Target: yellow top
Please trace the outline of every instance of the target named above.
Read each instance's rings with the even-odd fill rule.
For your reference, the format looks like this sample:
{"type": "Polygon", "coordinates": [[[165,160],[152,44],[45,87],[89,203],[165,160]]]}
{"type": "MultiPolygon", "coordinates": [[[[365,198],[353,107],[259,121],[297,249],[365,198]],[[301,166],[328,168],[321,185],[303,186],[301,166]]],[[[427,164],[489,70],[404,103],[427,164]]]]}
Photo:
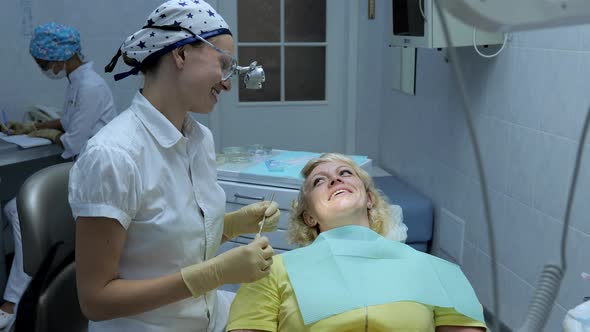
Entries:
{"type": "Polygon", "coordinates": [[[231,306],[227,330],[248,329],[268,331],[321,331],[325,332],[370,331],[376,332],[391,331],[434,332],[436,326],[459,326],[480,327],[485,331],[485,324],[463,315],[451,308],[436,307],[415,302],[397,302],[361,308],[341,313],[305,326],[298,305],[296,298],[283,262],[282,255],[274,256],[274,262],[269,276],[253,283],[242,284],[231,306]]]}

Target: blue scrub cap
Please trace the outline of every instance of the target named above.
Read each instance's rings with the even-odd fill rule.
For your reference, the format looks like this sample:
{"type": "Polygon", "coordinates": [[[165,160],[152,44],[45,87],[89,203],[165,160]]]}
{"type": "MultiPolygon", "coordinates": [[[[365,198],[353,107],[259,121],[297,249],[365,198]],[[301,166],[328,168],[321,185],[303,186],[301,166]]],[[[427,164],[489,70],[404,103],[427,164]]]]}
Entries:
{"type": "Polygon", "coordinates": [[[81,49],[80,40],[80,34],[75,28],[53,22],[37,26],[34,30],[32,38],[30,42],[30,54],[36,58],[49,61],[66,61],[76,54],[80,53],[81,49]]]}
{"type": "Polygon", "coordinates": [[[111,61],[105,68],[105,72],[111,72],[116,65],[118,58],[122,55],[127,64],[133,66],[132,70],[115,75],[115,80],[122,79],[130,75],[135,75],[140,71],[142,63],[155,59],[180,46],[200,41],[199,36],[205,39],[224,34],[231,34],[228,24],[209,4],[201,0],[171,0],[160,5],[149,15],[145,24],[142,28],[127,38],[111,61]]]}

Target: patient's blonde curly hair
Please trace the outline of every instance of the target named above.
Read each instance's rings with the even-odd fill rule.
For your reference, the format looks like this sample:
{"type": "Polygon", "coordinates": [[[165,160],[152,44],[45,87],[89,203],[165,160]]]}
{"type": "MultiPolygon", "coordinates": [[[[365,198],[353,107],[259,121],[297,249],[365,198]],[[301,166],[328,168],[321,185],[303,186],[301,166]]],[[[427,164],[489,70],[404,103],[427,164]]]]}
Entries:
{"type": "Polygon", "coordinates": [[[306,164],[301,173],[304,178],[304,183],[302,186],[297,199],[292,202],[289,226],[288,227],[288,239],[291,244],[303,246],[307,245],[314,241],[319,233],[319,226],[313,227],[307,226],[304,221],[303,215],[309,206],[305,183],[311,172],[319,165],[326,162],[341,162],[350,166],[363,183],[367,191],[373,198],[373,204],[371,209],[368,209],[369,225],[372,230],[382,235],[386,235],[389,229],[389,222],[392,217],[392,212],[388,200],[381,191],[376,188],[370,175],[362,169],[351,159],[341,154],[333,153],[326,153],[318,157],[311,160],[306,164]]]}

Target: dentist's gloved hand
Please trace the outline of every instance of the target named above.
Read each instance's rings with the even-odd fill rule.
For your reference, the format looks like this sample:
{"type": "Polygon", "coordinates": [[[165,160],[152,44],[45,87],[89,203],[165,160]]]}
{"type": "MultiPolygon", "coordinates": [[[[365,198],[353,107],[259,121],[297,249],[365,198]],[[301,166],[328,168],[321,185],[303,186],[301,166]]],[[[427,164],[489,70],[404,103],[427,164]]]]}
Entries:
{"type": "Polygon", "coordinates": [[[264,215],[266,215],[265,223],[263,229],[264,232],[271,232],[276,230],[280,217],[280,212],[278,204],[275,202],[264,201],[245,206],[236,211],[225,214],[224,219],[224,224],[223,235],[230,239],[231,239],[242,234],[257,233],[264,215]]]}
{"type": "Polygon", "coordinates": [[[3,123],[0,123],[0,131],[5,134],[7,134],[5,135],[11,134],[11,130],[9,129],[10,125],[9,123],[9,126],[7,126],[3,123]]]}
{"type": "Polygon", "coordinates": [[[181,269],[181,273],[184,283],[194,297],[198,297],[224,284],[230,284],[247,283],[255,281],[267,276],[270,272],[270,267],[273,262],[273,249],[269,244],[268,237],[257,237],[250,244],[235,248],[225,252],[205,262],[189,266],[181,269]]]}
{"type": "Polygon", "coordinates": [[[40,130],[36,130],[29,133],[28,136],[32,137],[36,137],[45,138],[51,140],[53,143],[62,145],[61,144],[60,138],[63,134],[63,132],[59,130],[55,129],[38,129],[40,130]]]}

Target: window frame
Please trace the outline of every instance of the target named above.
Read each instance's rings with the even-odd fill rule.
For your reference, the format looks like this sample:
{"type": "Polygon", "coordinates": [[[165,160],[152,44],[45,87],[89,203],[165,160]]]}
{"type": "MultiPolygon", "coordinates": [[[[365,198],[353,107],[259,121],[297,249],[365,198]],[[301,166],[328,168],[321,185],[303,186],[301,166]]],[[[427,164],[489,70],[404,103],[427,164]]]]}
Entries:
{"type": "MultiPolygon", "coordinates": [[[[236,53],[239,60],[239,47],[279,47],[280,61],[280,100],[276,101],[241,101],[239,91],[237,93],[237,107],[250,107],[255,106],[259,107],[268,106],[304,106],[329,105],[328,90],[328,56],[328,32],[326,28],[325,42],[285,42],[285,0],[274,0],[280,2],[279,18],[280,27],[279,42],[239,42],[239,31],[237,32],[236,45],[236,53]],[[286,81],[285,76],[285,47],[323,47],[326,55],[324,62],[324,100],[315,100],[293,101],[285,100],[285,85],[286,81]]],[[[324,24],[328,26],[328,4],[326,3],[326,12],[324,24]]],[[[238,19],[240,14],[238,10],[238,19]]],[[[241,83],[241,77],[238,83],[241,83]]],[[[327,0],[321,0],[326,2],[327,0]]]]}

